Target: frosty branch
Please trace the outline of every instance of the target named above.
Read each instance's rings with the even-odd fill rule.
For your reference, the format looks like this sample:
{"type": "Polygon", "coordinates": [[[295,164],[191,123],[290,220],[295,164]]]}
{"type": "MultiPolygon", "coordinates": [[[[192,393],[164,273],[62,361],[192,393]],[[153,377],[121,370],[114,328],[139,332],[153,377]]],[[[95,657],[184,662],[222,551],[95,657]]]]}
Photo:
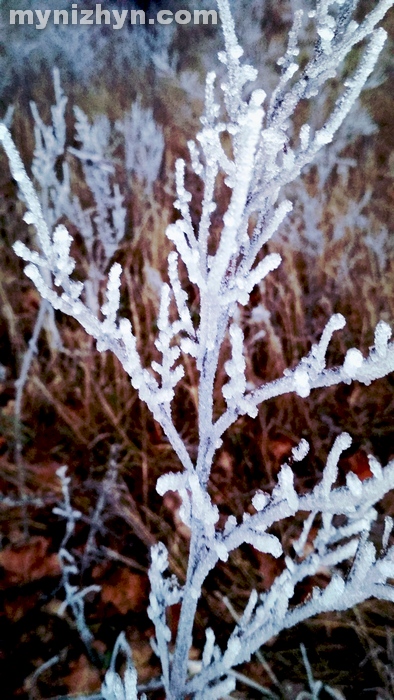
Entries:
{"type": "MultiPolygon", "coordinates": [[[[219,512],[206,487],[223,434],[241,415],[257,416],[259,403],[292,391],[305,398],[312,389],[356,380],[368,384],[394,370],[394,347],[389,326],[381,320],[376,327],[374,345],[366,358],[357,348],[349,349],[341,366],[327,369],[326,354],[332,335],[346,324],[341,313],[328,320],[320,340],[294,368],[285,370],[283,376],[250,391],[247,387],[243,332],[239,320],[239,307],[248,304],[253,288],[280,265],[280,255],[261,252],[293,206],[280,194],[334,137],[373,70],[385,40],[385,30],[376,27],[393,2],[381,0],[359,25],[352,18],[358,2],[351,0],[317,0],[315,11],[296,13],[284,56],[277,62],[283,72],[268,103],[263,89],[248,90],[246,86],[257,77],[254,67],[240,62],[243,52],[237,40],[228,0],[218,0],[226,48],[218,54],[227,74],[221,86],[224,105],[218,100],[215,73],[208,74],[201,132],[189,146],[192,169],[204,184],[200,223],[193,225],[183,159],[176,163],[177,221],[166,229],[175,248],[168,257],[168,282],[162,285],[156,347],[162,359],[143,368],[131,322],[118,316],[122,267],[113,263],[108,276],[105,304],[89,303],[86,285],[72,279],[75,262],[70,255],[71,237],[64,225],[49,221],[5,125],[0,125],[0,137],[9,159],[11,169],[27,207],[25,222],[34,226],[39,243],[37,252],[18,241],[13,248],[28,264],[25,270],[43,297],[55,308],[74,317],[95,340],[99,351],[111,350],[121,362],[135,388],[165,432],[184,470],[161,476],[156,487],[161,495],[168,490],[178,491],[182,500],[181,516],[192,532],[185,586],[166,576],[167,552],[163,543],[152,549],[150,615],[156,630],[155,649],[162,663],[163,682],[168,700],[182,700],[187,696],[215,700],[233,688],[234,677],[227,674],[233,665],[245,660],[275,633],[319,612],[349,607],[371,596],[394,600],[393,589],[386,580],[394,576],[393,550],[388,544],[392,523],[388,518],[380,558],[367,535],[376,516],[375,503],[394,486],[394,461],[383,469],[371,456],[372,477],[364,483],[351,474],[345,487],[335,488],[339,456],[351,443],[346,433],[335,441],[322,480],[309,495],[297,495],[290,463],[283,466],[272,494],[257,493],[252,501],[256,514],[245,514],[240,524],[230,515],[222,531],[218,527],[219,512]],[[281,542],[267,530],[275,523],[300,511],[309,513],[292,558],[286,557],[286,568],[263,597],[253,592],[240,622],[236,625],[224,653],[216,646],[213,630],[208,630],[200,674],[188,681],[188,660],[196,608],[207,573],[244,541],[278,558],[282,553],[281,542]],[[176,387],[183,377],[182,353],[192,356],[199,373],[198,400],[198,453],[194,463],[172,420],[171,409],[176,387]],[[323,126],[314,131],[306,121],[295,135],[291,119],[301,100],[313,101],[328,80],[338,75],[345,57],[359,43],[365,43],[359,65],[348,80],[323,126]],[[325,565],[333,571],[331,583],[298,607],[291,604],[296,584],[325,565]],[[220,175],[231,193],[217,244],[213,245],[212,215],[216,209],[215,191],[220,175]],[[299,35],[304,21],[315,21],[316,41],[309,61],[302,69],[299,62],[299,35]],[[232,356],[223,364],[229,380],[220,388],[227,408],[215,419],[214,385],[228,340],[232,356]],[[174,652],[170,653],[171,634],[166,621],[166,608],[182,600],[181,612],[174,652]],[[200,304],[197,322],[193,320],[184,286],[184,277],[198,289],[200,304]],[[321,515],[321,524],[313,543],[313,553],[304,556],[304,545],[314,523],[321,515]],[[354,561],[345,579],[335,567],[347,560],[354,561]],[[338,514],[347,521],[345,525],[337,526],[338,514]]],[[[309,446],[303,440],[293,452],[295,462],[305,457],[309,446]]],[[[121,686],[110,695],[108,674],[105,698],[125,697],[121,686]]],[[[118,189],[114,194],[122,230],[121,196],[118,189]]],[[[127,683],[136,683],[130,666],[127,683]]],[[[88,128],[79,117],[80,131],[88,128]]]]}

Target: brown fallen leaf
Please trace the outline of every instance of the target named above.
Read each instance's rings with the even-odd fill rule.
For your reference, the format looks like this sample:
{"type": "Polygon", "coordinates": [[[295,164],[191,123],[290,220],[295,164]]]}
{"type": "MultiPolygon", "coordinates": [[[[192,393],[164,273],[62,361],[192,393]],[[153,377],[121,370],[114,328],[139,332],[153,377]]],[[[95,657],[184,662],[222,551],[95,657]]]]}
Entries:
{"type": "Polygon", "coordinates": [[[4,613],[6,617],[14,623],[19,621],[26,615],[29,610],[33,609],[39,603],[41,594],[39,590],[38,592],[28,595],[21,595],[12,600],[8,599],[4,600],[4,613]]]}
{"type": "Polygon", "coordinates": [[[70,662],[70,674],[63,679],[68,689],[70,694],[89,693],[99,690],[101,683],[100,674],[98,669],[91,666],[86,656],[81,655],[77,660],[70,662]]]}
{"type": "Polygon", "coordinates": [[[59,576],[61,572],[58,556],[56,553],[48,554],[47,552],[51,541],[41,536],[34,536],[26,543],[18,546],[12,545],[0,552],[0,565],[5,571],[5,580],[1,584],[10,585],[14,584],[21,585],[49,576],[59,576]]]}
{"type": "Polygon", "coordinates": [[[130,611],[138,612],[144,609],[146,605],[149,587],[148,582],[148,577],[142,574],[131,572],[125,568],[118,569],[104,581],[98,581],[101,586],[101,598],[104,603],[109,603],[115,606],[121,614],[125,614],[130,611]]]}

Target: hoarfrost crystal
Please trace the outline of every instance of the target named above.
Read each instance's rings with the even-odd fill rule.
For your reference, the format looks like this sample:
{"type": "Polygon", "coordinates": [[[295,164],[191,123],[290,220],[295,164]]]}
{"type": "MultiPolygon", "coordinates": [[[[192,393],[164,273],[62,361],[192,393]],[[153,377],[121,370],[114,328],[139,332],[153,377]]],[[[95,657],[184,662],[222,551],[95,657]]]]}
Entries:
{"type": "MultiPolygon", "coordinates": [[[[94,261],[92,278],[83,285],[71,279],[75,264],[70,254],[70,236],[63,224],[57,225],[56,202],[46,212],[27,174],[6,125],[0,123],[0,137],[27,208],[25,220],[36,228],[39,253],[18,242],[14,251],[28,262],[26,271],[43,297],[55,308],[76,318],[96,341],[99,351],[112,350],[128,373],[132,384],[161,426],[180,463],[181,471],[160,476],[157,492],[178,491],[182,502],[180,516],[190,530],[188,570],[182,586],[176,576],[167,574],[169,558],[164,543],[154,546],[151,553],[149,615],[156,629],[153,646],[161,661],[163,686],[168,700],[217,700],[233,690],[235,681],[230,668],[246,660],[274,635],[322,611],[346,609],[372,596],[394,601],[394,549],[390,547],[391,519],[387,519],[379,556],[368,536],[377,514],[376,504],[394,485],[394,460],[383,468],[373,456],[368,457],[372,476],[364,481],[349,473],[345,486],[336,486],[339,460],[352,441],[346,432],[335,439],[320,482],[308,493],[298,494],[291,465],[305,458],[310,448],[305,438],[293,449],[289,462],[281,466],[272,494],[257,490],[243,518],[221,514],[208,491],[209,478],[226,430],[242,415],[256,416],[261,402],[292,392],[303,398],[316,389],[354,380],[367,384],[394,371],[394,347],[389,326],[381,320],[376,327],[374,344],[366,358],[357,348],[349,349],[339,367],[327,368],[326,356],[333,334],[345,326],[344,316],[334,313],[309,353],[275,379],[251,389],[240,308],[249,302],[252,289],[281,264],[280,256],[263,249],[293,207],[282,191],[332,141],[374,67],[385,40],[385,31],[377,26],[393,2],[380,0],[359,24],[351,20],[350,4],[319,0],[308,17],[315,22],[316,43],[307,61],[300,50],[300,37],[307,14],[297,10],[284,56],[278,61],[282,74],[268,101],[264,90],[246,91],[245,86],[256,78],[255,68],[243,63],[228,0],[218,0],[226,48],[218,55],[226,73],[219,87],[214,73],[208,74],[201,131],[189,146],[192,170],[202,182],[201,216],[196,225],[193,193],[187,191],[184,160],[176,161],[177,219],[165,232],[175,248],[168,257],[168,281],[161,284],[156,358],[148,369],[142,365],[132,324],[119,317],[121,270],[116,262],[110,269],[105,300],[100,309],[96,292],[104,270],[94,261]],[[264,595],[252,592],[243,616],[237,621],[223,652],[215,643],[214,631],[208,629],[198,673],[188,675],[194,618],[205,579],[216,564],[245,542],[278,558],[284,551],[279,538],[268,531],[275,523],[298,513],[306,514],[293,548],[284,558],[284,569],[264,595]],[[315,98],[331,78],[341,79],[340,67],[354,46],[362,45],[358,67],[345,83],[323,126],[316,130],[307,120],[299,126],[299,139],[295,138],[291,119],[301,101],[316,107],[315,98]],[[194,453],[174,424],[170,408],[182,379],[184,355],[189,354],[198,374],[198,442],[194,453]],[[318,590],[297,606],[292,601],[297,584],[323,567],[332,574],[326,589],[318,590]],[[220,178],[229,191],[219,236],[212,217],[219,207],[215,199],[220,178]],[[166,608],[180,604],[180,618],[173,648],[166,608]],[[191,309],[186,286],[194,285],[199,309],[191,309]],[[214,399],[216,383],[221,383],[221,402],[214,399]],[[343,562],[348,562],[349,575],[343,575],[343,562]],[[222,91],[225,110],[217,96],[222,91]]],[[[89,251],[97,228],[108,263],[124,233],[125,213],[120,189],[112,184],[113,164],[108,154],[109,124],[105,118],[90,123],[84,112],[75,111],[80,148],[68,151],[80,160],[96,205],[93,219],[84,212],[78,200],[68,204],[68,219],[81,228],[89,251]]],[[[125,639],[120,636],[101,691],[105,700],[137,700],[136,674],[125,639]],[[118,650],[126,656],[127,665],[123,680],[114,669],[118,650]]],[[[61,127],[65,102],[57,80],[52,137],[34,110],[40,145],[37,157],[49,164],[49,154],[64,148],[65,134],[61,127]]],[[[148,173],[141,164],[141,153],[150,148],[148,143],[127,151],[130,168],[151,187],[161,159],[163,140],[149,116],[155,159],[148,173]]],[[[142,108],[137,102],[131,115],[116,127],[128,136],[141,123],[142,108]]],[[[53,182],[59,201],[66,201],[60,182],[53,182]]],[[[269,310],[254,316],[270,324],[269,310]]],[[[309,110],[298,110],[299,122],[309,110]]]]}

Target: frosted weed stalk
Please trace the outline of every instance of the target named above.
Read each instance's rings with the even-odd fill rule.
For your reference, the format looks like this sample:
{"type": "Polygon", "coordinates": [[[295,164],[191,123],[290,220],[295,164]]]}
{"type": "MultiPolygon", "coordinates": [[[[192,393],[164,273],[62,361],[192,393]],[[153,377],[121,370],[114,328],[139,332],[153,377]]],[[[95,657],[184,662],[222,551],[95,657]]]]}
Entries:
{"type": "MultiPolygon", "coordinates": [[[[109,271],[105,302],[96,316],[86,299],[84,284],[71,278],[76,263],[70,255],[71,237],[63,223],[49,230],[37,196],[5,125],[0,125],[0,137],[27,208],[25,222],[35,227],[41,249],[34,252],[18,241],[13,248],[27,263],[26,272],[42,295],[54,308],[74,317],[96,341],[98,351],[111,350],[121,362],[135,388],[162,427],[183,468],[158,478],[157,492],[177,491],[182,499],[181,517],[191,532],[188,568],[184,585],[167,573],[168,553],[163,542],[152,548],[149,615],[155,627],[154,647],[162,665],[162,680],[168,700],[216,700],[230,693],[236,684],[231,668],[249,659],[258,648],[279,632],[320,612],[346,609],[372,596],[394,601],[394,589],[388,581],[394,577],[394,548],[389,546],[392,520],[387,516],[379,557],[368,535],[377,515],[375,505],[394,485],[394,460],[383,468],[372,455],[369,460],[372,477],[364,481],[349,473],[345,487],[336,487],[339,457],[352,443],[346,432],[335,439],[321,480],[310,493],[297,494],[291,464],[283,464],[272,494],[257,491],[252,500],[253,514],[246,512],[240,522],[231,514],[219,528],[219,511],[208,493],[209,476],[226,430],[242,415],[256,416],[261,402],[291,392],[306,398],[312,389],[357,381],[366,384],[394,370],[394,347],[389,326],[381,320],[376,327],[374,344],[366,359],[356,347],[348,350],[341,367],[326,368],[326,354],[333,333],[346,325],[342,314],[335,314],[328,321],[320,339],[293,369],[286,369],[282,377],[254,388],[247,381],[239,307],[247,305],[253,288],[280,265],[280,255],[260,253],[293,206],[280,194],[333,138],[375,66],[387,34],[376,26],[393,2],[381,0],[359,25],[352,18],[358,2],[319,0],[313,12],[296,11],[285,54],[280,60],[281,76],[269,102],[263,90],[246,91],[245,86],[256,78],[255,69],[240,62],[243,52],[238,43],[227,0],[218,0],[226,48],[218,55],[227,72],[223,82],[224,110],[216,99],[215,73],[207,76],[205,111],[197,141],[189,143],[192,167],[204,186],[200,221],[193,227],[190,205],[192,196],[185,187],[185,162],[179,159],[176,166],[178,220],[166,230],[175,247],[168,257],[168,282],[162,284],[156,347],[162,359],[142,368],[131,323],[119,317],[121,266],[115,262],[109,271]],[[284,553],[278,537],[268,532],[273,524],[300,511],[307,514],[292,556],[285,556],[285,567],[266,594],[253,592],[223,651],[216,643],[214,631],[208,628],[199,673],[188,677],[188,660],[196,609],[206,577],[219,560],[226,561],[230,552],[245,542],[278,558],[284,553]],[[190,355],[199,371],[198,451],[194,462],[172,419],[171,408],[177,385],[183,376],[182,355],[190,355]],[[313,129],[305,121],[296,134],[291,120],[300,101],[313,101],[327,81],[334,77],[352,48],[364,41],[363,55],[322,127],[313,129]],[[331,571],[331,582],[298,605],[291,604],[296,585],[322,567],[331,571]],[[214,239],[210,218],[216,208],[215,191],[219,177],[223,175],[230,195],[218,243],[214,239]],[[300,68],[298,41],[304,23],[313,20],[317,39],[308,63],[300,68]],[[166,617],[168,607],[181,602],[181,612],[174,648],[166,617]],[[223,365],[229,380],[220,387],[226,407],[221,411],[212,398],[218,371],[223,365]],[[199,310],[196,320],[192,317],[184,284],[185,277],[198,290],[199,310]],[[312,552],[305,547],[317,525],[312,552]],[[348,575],[341,573],[343,562],[348,562],[348,575]],[[229,359],[224,356],[226,347],[231,347],[229,359]],[[231,148],[223,147],[230,138],[231,148]]],[[[137,698],[136,675],[129,660],[123,681],[111,665],[102,692],[106,700],[130,700],[137,698]]],[[[304,438],[292,452],[292,463],[304,459],[310,447],[304,438]]]]}

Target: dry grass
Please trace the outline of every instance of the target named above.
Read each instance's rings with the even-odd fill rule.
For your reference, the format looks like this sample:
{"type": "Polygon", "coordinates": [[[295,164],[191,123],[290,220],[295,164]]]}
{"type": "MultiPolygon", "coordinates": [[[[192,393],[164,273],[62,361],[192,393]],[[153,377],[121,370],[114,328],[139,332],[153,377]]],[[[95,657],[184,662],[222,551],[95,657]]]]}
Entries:
{"type": "MultiPolygon", "coordinates": [[[[88,605],[88,620],[97,640],[96,652],[105,661],[118,631],[127,626],[142,679],[156,675],[158,670],[148,644],[152,630],[145,612],[149,546],[160,538],[169,546],[172,570],[183,580],[187,557],[188,532],[179,519],[176,497],[159,498],[154,489],[157,476],[179,466],[160,428],[138,400],[116,358],[100,354],[74,321],[58,316],[57,322],[66,351],[55,351],[43,332],[24,396],[22,422],[28,495],[42,500],[42,506],[27,508],[28,541],[20,508],[0,507],[3,552],[23,553],[25,564],[33,555],[28,545],[38,536],[48,541],[48,557],[57,551],[64,529],[51,512],[59,492],[55,468],[67,462],[73,481],[73,503],[84,514],[72,547],[84,563],[81,583],[102,583],[104,588],[95,605],[88,605]],[[94,546],[86,559],[83,554],[113,445],[117,447],[118,483],[107,503],[102,527],[95,533],[94,546]],[[123,598],[114,593],[123,588],[123,598]]],[[[273,380],[311,348],[332,312],[346,315],[348,327],[332,341],[330,360],[334,365],[353,344],[366,352],[373,339],[373,329],[380,317],[394,325],[394,258],[388,256],[383,268],[357,229],[350,229],[341,241],[333,241],[334,218],[346,207],[349,197],[359,200],[367,184],[373,191],[366,213],[375,232],[393,223],[388,169],[393,137],[386,124],[394,103],[385,84],[369,99],[372,115],[382,129],[348,153],[359,160],[345,193],[334,180],[323,225],[325,240],[323,254],[314,258],[286,246],[280,238],[270,246],[281,253],[284,263],[252,296],[252,308],[265,307],[271,313],[263,334],[250,308],[242,311],[250,382],[273,380]]],[[[301,436],[311,440],[312,452],[296,473],[298,489],[305,490],[318,478],[334,436],[345,429],[353,435],[353,448],[341,462],[341,479],[349,469],[362,469],[369,449],[385,463],[393,454],[393,377],[387,377],[366,388],[355,385],[321,390],[305,400],[291,396],[269,401],[261,407],[257,421],[243,418],[226,434],[209,486],[222,514],[244,512],[256,488],[272,489],[279,467],[301,436]]],[[[100,677],[87,659],[71,620],[57,616],[59,572],[44,566],[42,578],[34,575],[34,563],[25,580],[13,578],[3,562],[0,591],[3,602],[4,641],[0,649],[0,674],[4,675],[7,698],[47,698],[73,691],[94,690],[100,677]],[[35,679],[34,672],[42,662],[57,654],[60,661],[35,679]]],[[[369,698],[392,697],[394,659],[389,631],[393,621],[392,605],[372,601],[346,614],[323,615],[272,640],[264,653],[273,671],[288,687],[288,699],[306,684],[299,643],[304,641],[316,678],[341,689],[347,698],[369,698]]],[[[132,318],[144,363],[153,360],[158,298],[147,273],[148,265],[165,277],[169,244],[164,235],[167,224],[174,220],[174,158],[186,154],[186,143],[195,125],[177,120],[165,123],[166,153],[161,178],[150,197],[120,169],[118,182],[127,194],[128,233],[116,256],[124,269],[122,300],[124,313],[132,318]]],[[[18,498],[18,475],[13,459],[14,385],[40,302],[10,248],[14,241],[27,236],[14,186],[5,167],[1,173],[0,202],[2,272],[0,276],[0,328],[1,360],[7,375],[1,386],[0,492],[18,498]]],[[[219,642],[225,639],[233,620],[222,598],[226,595],[235,609],[241,611],[252,587],[265,591],[282,564],[246,545],[209,575],[196,622],[195,645],[198,650],[207,624],[214,626],[219,642]]],[[[178,389],[174,409],[174,421],[193,456],[196,450],[197,374],[192,362],[185,365],[185,378],[178,389]]],[[[155,109],[158,116],[183,113],[183,92],[165,82],[156,84],[155,109]]],[[[13,131],[26,163],[30,161],[33,147],[31,122],[22,99],[13,131]]],[[[112,95],[104,85],[95,95],[80,96],[79,105],[90,112],[108,111],[112,119],[120,117],[112,95]]],[[[273,682],[259,663],[254,662],[242,672],[271,687],[273,682]]],[[[285,522],[280,527],[285,548],[289,548],[299,525],[285,522]]],[[[43,105],[52,102],[49,86],[37,89],[36,100],[43,105]]],[[[309,582],[296,593],[301,601],[316,584],[324,585],[324,577],[309,582]]],[[[239,698],[261,697],[258,692],[240,685],[239,698]]],[[[199,212],[197,182],[189,178],[196,197],[196,221],[199,212]]],[[[79,266],[83,270],[83,249],[75,245],[79,266]]],[[[190,303],[197,309],[194,288],[188,288],[190,303]]],[[[388,495],[384,507],[393,514],[393,498],[388,495]]],[[[175,634],[178,613],[175,608],[171,625],[175,634]]],[[[222,400],[218,389],[216,398],[219,411],[222,400]]],[[[218,383],[223,375],[224,352],[218,383]]]]}

